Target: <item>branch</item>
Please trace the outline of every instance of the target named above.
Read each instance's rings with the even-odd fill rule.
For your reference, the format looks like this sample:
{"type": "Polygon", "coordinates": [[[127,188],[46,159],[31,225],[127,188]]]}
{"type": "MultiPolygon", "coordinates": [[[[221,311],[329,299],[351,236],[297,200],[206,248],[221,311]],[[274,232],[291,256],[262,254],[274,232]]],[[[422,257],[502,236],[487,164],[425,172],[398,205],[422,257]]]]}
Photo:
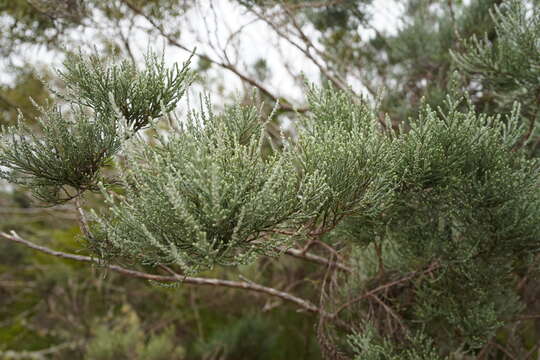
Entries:
{"type": "Polygon", "coordinates": [[[305,260],[325,265],[331,266],[335,266],[337,269],[349,273],[353,271],[344,264],[335,262],[331,262],[327,259],[323,257],[309,253],[296,249],[287,249],[284,253],[291,256],[305,260]]]}
{"type": "Polygon", "coordinates": [[[81,345],[80,342],[68,342],[48,348],[36,351],[14,351],[10,350],[4,351],[0,351],[0,355],[2,358],[16,360],[20,359],[23,360],[45,360],[49,358],[48,355],[52,355],[65,349],[72,349],[77,347],[81,345]]]}
{"type": "MultiPolygon", "coordinates": [[[[105,264],[104,267],[126,276],[159,282],[170,283],[182,283],[196,285],[219,286],[246,290],[261,293],[280,298],[288,302],[293,303],[299,307],[309,312],[319,314],[325,317],[331,317],[331,315],[325,312],[309,301],[295,296],[291,294],[272,288],[263,286],[252,282],[238,281],[234,281],[218,279],[183,276],[173,272],[170,276],[146,273],[121,267],[117,265],[105,264]]],[[[92,257],[73,254],[58,251],[42,246],[36,244],[22,238],[16,232],[12,231],[10,234],[0,231],[0,237],[10,241],[22,244],[32,249],[60,258],[96,264],[100,264],[98,260],[92,257]]]]}
{"type": "MultiPolygon", "coordinates": [[[[272,28],[277,35],[297,49],[320,70],[320,71],[334,86],[351,95],[355,102],[361,101],[362,97],[357,94],[347,85],[346,80],[337,72],[332,73],[332,69],[326,64],[321,63],[310,51],[312,49],[321,57],[338,62],[339,60],[319,49],[315,45],[303,31],[295,19],[294,14],[292,14],[289,7],[285,6],[284,9],[292,24],[298,33],[296,36],[303,44],[303,46],[292,39],[286,32],[286,27],[280,24],[276,24],[274,20],[275,16],[269,17],[262,14],[256,11],[252,8],[248,10],[272,28]]],[[[377,96],[375,89],[361,79],[359,79],[363,85],[373,97],[377,96]]]]}
{"type": "Polygon", "coordinates": [[[378,287],[367,292],[360,296],[355,298],[340,306],[337,310],[333,315],[333,317],[337,317],[338,314],[344,310],[354,304],[361,301],[367,297],[371,297],[376,294],[384,290],[394,286],[411,280],[416,277],[421,275],[430,273],[438,268],[442,265],[436,262],[432,262],[425,270],[421,271],[414,271],[409,273],[405,276],[401,278],[391,282],[382,285],[378,287]]]}

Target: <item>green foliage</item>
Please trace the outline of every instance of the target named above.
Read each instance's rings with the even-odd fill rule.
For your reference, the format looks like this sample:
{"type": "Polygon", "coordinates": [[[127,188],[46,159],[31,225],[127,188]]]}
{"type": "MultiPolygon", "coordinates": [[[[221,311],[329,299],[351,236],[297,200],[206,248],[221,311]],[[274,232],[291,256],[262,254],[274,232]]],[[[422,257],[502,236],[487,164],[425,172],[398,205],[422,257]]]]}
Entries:
{"type": "Polygon", "coordinates": [[[130,158],[124,172],[127,192],[124,200],[111,204],[112,217],[108,214],[100,215],[98,232],[102,234],[94,243],[103,254],[129,255],[145,263],[179,264],[186,272],[193,272],[212,267],[216,264],[230,265],[248,262],[257,254],[275,252],[278,241],[260,241],[259,236],[284,226],[298,224],[310,217],[308,213],[321,198],[322,179],[316,175],[301,179],[292,164],[291,154],[272,153],[265,158],[261,151],[264,139],[264,128],[256,108],[238,105],[226,109],[223,115],[217,116],[209,108],[198,113],[192,112],[188,121],[179,133],[171,134],[169,139],[161,138],[158,145],[150,147],[141,142],[137,143],[129,153],[130,158]]]}
{"type": "Polygon", "coordinates": [[[118,151],[121,144],[115,121],[100,115],[94,116],[90,115],[82,108],[72,107],[70,114],[65,114],[57,107],[42,110],[42,115],[38,118],[39,132],[31,128],[20,118],[17,125],[5,129],[0,146],[0,164],[10,169],[0,172],[0,176],[14,183],[20,184],[30,188],[38,199],[54,204],[64,202],[86,190],[97,190],[97,183],[99,179],[99,171],[113,155],[118,151]]]}
{"type": "MultiPolygon", "coordinates": [[[[412,320],[410,325],[429,334],[441,352],[447,353],[459,348],[466,352],[473,351],[494,335],[505,319],[521,310],[516,294],[512,290],[512,273],[530,259],[528,255],[537,251],[540,237],[540,194],[538,190],[540,175],[538,160],[526,160],[524,151],[513,151],[524,131],[517,108],[505,119],[478,114],[470,103],[465,105],[449,97],[445,108],[437,112],[424,105],[417,120],[411,120],[411,130],[394,136],[393,144],[396,149],[389,181],[396,181],[391,204],[376,216],[376,221],[350,217],[336,231],[362,246],[379,240],[388,244],[382,262],[388,257],[394,269],[387,268],[388,276],[395,270],[416,268],[426,269],[430,263],[440,267],[429,280],[414,283],[385,298],[390,304],[398,304],[402,315],[412,320]],[[415,302],[409,303],[402,301],[414,293],[415,302]]],[[[380,284],[375,277],[373,283],[366,282],[367,290],[375,288],[380,284]]]]}
{"type": "Polygon", "coordinates": [[[517,100],[521,102],[532,121],[539,119],[536,109],[540,108],[540,45],[538,41],[540,34],[540,12],[537,6],[527,7],[523,1],[512,0],[496,7],[491,13],[495,27],[496,36],[494,41],[489,40],[487,33],[482,39],[475,36],[464,42],[465,51],[452,54],[459,67],[481,81],[484,91],[491,91],[501,105],[507,107],[517,100]]]}
{"type": "Polygon", "coordinates": [[[394,209],[387,212],[389,236],[400,244],[410,244],[411,255],[417,252],[418,259],[435,258],[450,262],[470,259],[473,255],[493,260],[500,257],[512,257],[536,249],[539,226],[538,161],[525,159],[523,153],[512,150],[524,132],[517,107],[507,119],[476,114],[471,103],[463,110],[459,109],[460,101],[448,100],[447,107],[438,113],[425,106],[419,118],[411,123],[411,130],[397,139],[395,143],[401,156],[396,163],[395,176],[399,181],[394,209]]]}
{"type": "Polygon", "coordinates": [[[368,216],[383,209],[388,201],[392,189],[385,180],[389,167],[391,152],[390,139],[380,132],[374,112],[365,102],[357,103],[346,93],[332,89],[320,89],[311,88],[308,94],[308,99],[312,114],[301,123],[295,148],[298,163],[303,174],[310,176],[317,174],[325,179],[326,186],[320,190],[321,198],[326,200],[320,205],[319,214],[323,226],[333,227],[346,215],[354,214],[368,216]]]}
{"type": "MultiPolygon", "coordinates": [[[[436,109],[444,102],[447,92],[448,82],[454,68],[454,63],[449,51],[458,51],[460,47],[459,40],[475,35],[482,36],[493,32],[494,23],[489,15],[489,10],[500,0],[455,1],[447,2],[439,1],[403,1],[406,11],[395,31],[391,33],[380,32],[373,38],[368,41],[355,41],[349,40],[354,51],[349,51],[351,57],[350,64],[361,63],[362,78],[372,87],[372,93],[381,88],[386,92],[381,101],[381,110],[387,113],[396,124],[405,122],[417,116],[421,99],[436,109]]],[[[475,104],[482,103],[484,109],[491,105],[491,100],[487,97],[475,98],[475,104]]]]}
{"type": "MultiPolygon", "coordinates": [[[[316,1],[280,1],[297,26],[317,33],[312,50],[331,74],[346,80],[360,68],[370,85],[387,85],[380,109],[336,89],[310,87],[307,92],[308,111],[295,124],[290,137],[268,136],[263,111],[244,105],[228,106],[217,115],[208,104],[176,124],[177,132],[155,128],[156,137],[131,136],[171,113],[193,79],[187,64],[167,70],[162,59],[150,56],[142,72],[129,62],[114,64],[95,56],[70,55],[59,75],[67,84],[66,98],[73,106],[44,110],[36,130],[22,121],[7,130],[0,146],[2,177],[30,188],[41,199],[55,204],[88,190],[102,189],[88,198],[97,207],[89,243],[100,257],[113,261],[129,260],[150,272],[148,265],[169,265],[188,274],[213,268],[212,274],[227,278],[229,269],[215,266],[252,263],[248,277],[296,293],[337,316],[324,318],[319,324],[317,337],[323,346],[333,346],[322,325],[336,331],[336,347],[360,360],[419,360],[475,357],[504,358],[506,343],[517,359],[534,354],[537,335],[535,320],[515,321],[538,310],[537,254],[540,247],[540,163],[523,150],[524,137],[532,137],[538,106],[538,1],[507,2],[494,9],[497,0],[462,2],[407,1],[402,26],[392,35],[380,33],[367,42],[354,30],[365,21],[361,2],[341,2],[335,7],[316,1]],[[310,271],[318,265],[294,265],[295,259],[278,262],[258,255],[276,255],[288,245],[286,234],[322,258],[332,245],[339,253],[339,262],[353,271],[310,271]],[[122,177],[111,186],[101,172],[125,146],[118,169],[122,177]],[[462,69],[460,89],[448,89],[453,65],[462,69]],[[100,195],[106,198],[107,209],[99,209],[100,195]],[[381,123],[385,111],[392,121],[381,123]],[[466,89],[472,96],[456,97],[466,89]]],[[[268,317],[244,316],[247,305],[259,312],[263,305],[257,296],[250,305],[216,288],[185,300],[186,288],[164,289],[99,277],[70,264],[1,247],[0,316],[15,314],[0,331],[3,349],[43,349],[49,344],[83,339],[77,349],[63,352],[64,358],[111,359],[228,358],[272,358],[290,356],[313,358],[309,348],[315,343],[311,317],[296,322],[287,307],[268,311],[268,317]],[[125,318],[123,303],[131,302],[149,319],[120,323],[109,319],[125,318]],[[187,344],[185,355],[178,344],[187,344]],[[304,340],[305,351],[296,345],[304,340]]],[[[159,22],[181,14],[175,1],[129,2],[159,22]]],[[[75,232],[52,233],[54,248],[72,251],[74,243],[65,240],[75,232]]],[[[126,19],[123,6],[100,6],[107,18],[126,19]]],[[[253,66],[259,81],[264,82],[271,64],[260,58],[253,66]]],[[[276,2],[241,1],[262,11],[272,10],[276,2]]],[[[50,221],[28,229],[40,234],[50,221]]],[[[266,302],[264,309],[273,309],[279,303],[266,302]]]]}
{"type": "Polygon", "coordinates": [[[95,330],[95,335],[88,345],[84,359],[93,360],[167,360],[181,359],[183,354],[183,348],[175,346],[172,338],[174,334],[172,329],[168,329],[160,334],[146,337],[136,323],[126,328],[115,328],[111,329],[105,326],[100,326],[95,330]]]}
{"type": "Polygon", "coordinates": [[[246,359],[257,359],[261,360],[274,358],[272,354],[277,352],[278,338],[276,330],[269,321],[259,315],[244,317],[237,321],[230,324],[225,328],[221,328],[211,334],[208,340],[200,341],[197,345],[197,352],[205,358],[246,359]]]}
{"type": "Polygon", "coordinates": [[[80,53],[68,56],[64,64],[64,70],[57,72],[66,85],[69,93],[65,97],[68,101],[89,107],[97,113],[109,116],[118,113],[124,118],[130,128],[135,132],[145,127],[152,121],[159,118],[175,109],[178,102],[193,79],[193,74],[188,69],[189,61],[183,64],[182,69],[176,63],[170,70],[165,67],[164,58],[159,59],[156,55],[150,54],[146,56],[146,65],[144,70],[139,70],[132,62],[125,60],[117,64],[107,65],[105,61],[96,55],[87,56],[80,53]]]}
{"type": "Polygon", "coordinates": [[[65,63],[66,70],[58,72],[66,83],[67,93],[61,96],[72,104],[69,113],[57,107],[42,109],[37,133],[20,119],[16,126],[6,128],[0,146],[0,164],[9,169],[1,172],[0,176],[12,182],[30,187],[37,199],[55,204],[67,201],[87,190],[97,190],[100,170],[119,150],[124,140],[154,120],[173,110],[193,77],[187,68],[187,62],[181,70],[177,65],[170,70],[165,69],[163,59],[159,61],[156,56],[148,55],[146,70],[138,71],[134,65],[127,62],[108,68],[95,56],[90,56],[88,61],[81,53],[70,57],[65,63]]]}
{"type": "Polygon", "coordinates": [[[419,333],[412,337],[409,337],[406,342],[402,343],[398,348],[393,344],[378,337],[375,330],[372,326],[367,325],[363,333],[348,336],[348,342],[355,354],[354,360],[443,360],[447,358],[439,355],[431,340],[422,333],[419,333]]]}

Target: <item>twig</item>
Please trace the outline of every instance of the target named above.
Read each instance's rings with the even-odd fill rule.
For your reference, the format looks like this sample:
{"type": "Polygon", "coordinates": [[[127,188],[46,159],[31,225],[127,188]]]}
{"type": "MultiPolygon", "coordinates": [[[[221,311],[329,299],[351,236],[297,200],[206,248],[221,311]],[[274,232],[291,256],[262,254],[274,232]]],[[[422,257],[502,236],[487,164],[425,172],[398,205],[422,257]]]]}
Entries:
{"type": "Polygon", "coordinates": [[[278,26],[264,16],[258,13],[252,9],[250,10],[253,14],[263,21],[268,25],[282,38],[296,48],[308,58],[312,63],[318,67],[322,74],[334,84],[338,88],[356,97],[352,98],[358,100],[358,95],[353,92],[348,86],[339,79],[330,73],[328,69],[322,64],[311,54],[309,44],[304,48],[300,45],[294,41],[286,34],[280,30],[278,26]]]}
{"type": "MultiPolygon", "coordinates": [[[[296,249],[286,249],[285,254],[298,258],[313,262],[319,263],[325,265],[330,265],[330,261],[326,258],[296,249]]],[[[336,262],[332,262],[332,266],[335,266],[339,270],[349,273],[353,271],[348,267],[341,263],[336,262]]]]}
{"type": "Polygon", "coordinates": [[[510,359],[517,360],[508,350],[499,344],[495,342],[492,344],[501,351],[510,359]]]}
{"type": "Polygon", "coordinates": [[[408,333],[408,329],[405,325],[401,317],[388,305],[381,300],[377,295],[371,293],[371,297],[379,303],[386,311],[392,317],[396,320],[405,333],[408,333]]]}
{"type": "Polygon", "coordinates": [[[382,277],[382,276],[384,273],[384,265],[382,253],[382,246],[379,242],[375,242],[373,243],[374,247],[378,262],[379,273],[378,276],[382,277]]]}
{"type": "Polygon", "coordinates": [[[52,347],[36,351],[14,351],[10,350],[4,351],[0,351],[0,356],[3,358],[17,360],[15,359],[28,360],[45,360],[49,358],[48,356],[61,351],[65,349],[74,348],[80,345],[80,342],[69,342],[53,346],[52,347]]]}
{"type": "Polygon", "coordinates": [[[168,283],[183,283],[193,285],[217,286],[233,288],[256,292],[280,298],[291,303],[295,304],[299,307],[311,313],[317,313],[322,316],[331,318],[331,315],[325,312],[309,301],[279,290],[253,283],[207,278],[184,276],[174,273],[171,269],[172,275],[157,275],[129,269],[117,265],[107,264],[100,264],[97,259],[87,256],[72,254],[54,250],[31,242],[22,238],[16,232],[12,231],[10,234],[0,231],[0,237],[21,244],[38,251],[60,258],[102,265],[108,269],[130,277],[138,278],[152,281],[168,283]]]}
{"type": "Polygon", "coordinates": [[[333,315],[335,318],[341,312],[345,309],[358,302],[364,299],[396,285],[407,282],[420,275],[430,273],[441,266],[436,262],[434,262],[429,265],[427,269],[422,271],[416,271],[412,272],[401,278],[391,282],[382,285],[378,287],[367,292],[360,296],[355,298],[340,306],[337,310],[333,315]]]}
{"type": "Polygon", "coordinates": [[[312,8],[312,9],[317,8],[328,7],[338,5],[345,2],[345,0],[334,0],[332,1],[322,1],[316,2],[314,1],[302,2],[294,4],[288,4],[284,3],[283,6],[289,9],[293,10],[297,9],[312,8]]]}
{"type": "Polygon", "coordinates": [[[75,198],[75,204],[77,211],[79,226],[84,235],[88,238],[86,239],[92,239],[92,238],[89,226],[83,211],[81,204],[81,196],[79,196],[75,198]]]}

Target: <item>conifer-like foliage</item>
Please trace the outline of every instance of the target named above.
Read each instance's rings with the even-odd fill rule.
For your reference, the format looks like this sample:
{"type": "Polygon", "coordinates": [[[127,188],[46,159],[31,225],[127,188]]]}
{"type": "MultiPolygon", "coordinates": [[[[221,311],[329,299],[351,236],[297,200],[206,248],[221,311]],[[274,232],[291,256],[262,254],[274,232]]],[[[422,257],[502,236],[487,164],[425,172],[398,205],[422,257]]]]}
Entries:
{"type": "MultiPolygon", "coordinates": [[[[491,16],[495,26],[496,40],[492,42],[486,36],[482,39],[474,36],[463,43],[465,52],[452,53],[458,67],[472,75],[474,79],[481,82],[482,91],[494,97],[495,101],[503,108],[509,109],[514,101],[519,101],[522,105],[522,111],[528,124],[528,129],[523,142],[536,137],[540,120],[540,44],[538,40],[540,36],[540,12],[538,6],[525,6],[519,1],[510,1],[491,10],[491,16]]],[[[538,143],[533,145],[533,151],[537,151],[538,143]]]]}
{"type": "Polygon", "coordinates": [[[65,64],[65,70],[59,72],[67,86],[67,92],[60,95],[72,105],[66,109],[56,106],[41,109],[41,115],[38,119],[37,129],[31,129],[21,117],[17,125],[3,129],[0,157],[0,165],[8,168],[0,176],[12,182],[25,185],[42,201],[54,204],[65,202],[88,190],[97,191],[98,181],[108,181],[100,178],[100,170],[119,150],[124,140],[160,116],[163,111],[171,111],[176,105],[192,78],[192,74],[187,70],[187,63],[181,68],[165,69],[163,60],[153,55],[147,55],[147,67],[140,72],[126,62],[108,67],[96,56],[85,57],[81,54],[69,57],[65,64]]]}
{"type": "Polygon", "coordinates": [[[303,121],[296,143],[288,143],[282,151],[275,149],[265,154],[262,149],[266,138],[260,115],[254,107],[232,106],[218,116],[208,106],[200,112],[192,112],[180,131],[167,139],[161,137],[158,146],[148,147],[141,143],[134,146],[124,179],[127,189],[125,200],[112,205],[113,216],[101,215],[99,232],[104,240],[94,242],[105,246],[100,252],[134,256],[144,263],[178,264],[188,273],[211,267],[215,264],[241,264],[259,254],[275,252],[282,243],[273,234],[283,231],[300,232],[304,230],[322,232],[335,225],[347,214],[380,208],[389,194],[388,186],[381,179],[390,151],[389,140],[379,133],[371,109],[365,104],[357,105],[343,93],[326,90],[311,89],[309,99],[314,112],[303,121]]]}
{"type": "Polygon", "coordinates": [[[5,129],[0,147],[0,165],[9,169],[0,173],[2,177],[12,182],[29,187],[38,199],[54,204],[64,202],[87,190],[96,190],[99,179],[99,171],[118,150],[121,144],[115,119],[112,114],[89,114],[81,107],[71,107],[69,114],[55,106],[49,109],[42,109],[42,114],[38,119],[39,135],[19,118],[18,125],[5,129]]]}
{"type": "Polygon", "coordinates": [[[264,234],[288,226],[299,226],[309,218],[309,209],[322,200],[324,183],[321,176],[300,177],[293,165],[291,153],[263,153],[265,135],[262,120],[255,107],[238,105],[226,109],[222,115],[215,115],[209,106],[191,114],[184,125],[167,139],[160,136],[158,146],[146,147],[143,141],[136,142],[129,153],[129,161],[124,173],[124,182],[127,186],[125,200],[112,205],[113,219],[106,214],[100,217],[99,224],[105,240],[96,242],[110,248],[102,249],[103,253],[118,251],[121,255],[130,255],[146,263],[179,264],[187,274],[211,267],[215,264],[243,264],[255,254],[275,251],[279,242],[260,238],[264,234]]]}
{"type": "Polygon", "coordinates": [[[118,111],[133,131],[137,131],[145,127],[152,121],[175,109],[178,102],[185,92],[187,86],[192,82],[193,74],[187,70],[189,61],[180,68],[177,63],[171,69],[165,68],[164,59],[150,53],[146,57],[144,70],[138,70],[133,62],[124,60],[117,64],[109,64],[95,54],[88,57],[80,54],[69,55],[64,64],[65,69],[57,72],[65,83],[68,91],[65,97],[68,101],[86,106],[101,114],[113,114],[118,111]]]}
{"type": "MultiPolygon", "coordinates": [[[[330,359],[381,360],[471,359],[482,356],[492,338],[510,336],[506,327],[523,309],[516,275],[534,276],[540,248],[540,163],[525,145],[537,118],[538,78],[538,9],[531,12],[515,1],[493,11],[497,40],[469,40],[454,55],[457,68],[477,75],[500,102],[496,114],[479,112],[457,70],[438,108],[423,101],[401,127],[382,120],[377,106],[329,84],[323,87],[306,86],[307,110],[300,114],[289,135],[275,141],[266,131],[275,114],[266,115],[255,105],[235,104],[216,114],[208,98],[201,99],[202,106],[178,120],[171,115],[193,79],[187,63],[167,70],[162,59],[149,55],[142,70],[127,62],[108,64],[95,56],[73,55],[59,73],[68,90],[58,95],[72,106],[42,109],[38,136],[22,119],[17,126],[4,129],[0,150],[1,177],[30,188],[39,199],[52,205],[66,202],[90,190],[107,205],[87,219],[77,200],[82,230],[89,246],[104,263],[125,262],[138,269],[159,269],[145,278],[183,279],[208,285],[224,284],[218,280],[206,282],[191,275],[221,267],[250,264],[266,256],[278,257],[299,243],[306,246],[293,255],[324,265],[305,299],[248,282],[226,282],[226,286],[253,290],[287,300],[318,316],[317,336],[323,355],[330,359]],[[312,245],[328,251],[328,258],[307,254],[312,245]],[[167,117],[170,127],[154,126],[167,117]],[[102,169],[112,167],[105,177],[102,169]]],[[[168,331],[147,342],[137,327],[108,342],[109,331],[104,326],[89,347],[89,354],[106,359],[130,351],[137,357],[167,358],[161,347],[180,357],[168,331]]],[[[216,331],[207,344],[198,344],[201,353],[244,354],[252,345],[238,340],[245,335],[261,342],[269,325],[256,319],[240,323],[228,334],[216,331]]],[[[88,262],[92,258],[63,256],[88,262]]],[[[14,235],[9,240],[26,243],[14,235]]]]}

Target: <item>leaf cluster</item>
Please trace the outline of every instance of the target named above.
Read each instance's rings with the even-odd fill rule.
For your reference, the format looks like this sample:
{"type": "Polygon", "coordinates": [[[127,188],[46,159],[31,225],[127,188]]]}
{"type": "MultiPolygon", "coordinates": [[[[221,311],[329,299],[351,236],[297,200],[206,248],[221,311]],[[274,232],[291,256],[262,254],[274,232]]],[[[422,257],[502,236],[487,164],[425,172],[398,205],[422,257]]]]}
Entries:
{"type": "Polygon", "coordinates": [[[356,100],[344,92],[329,88],[319,89],[312,87],[308,93],[308,102],[312,113],[302,121],[295,147],[295,151],[301,171],[306,177],[316,173],[324,177],[326,184],[324,197],[326,201],[321,207],[319,213],[322,227],[333,227],[344,217],[354,214],[366,216],[382,211],[389,201],[393,185],[387,181],[392,156],[391,139],[381,132],[373,109],[365,102],[356,100]]]}
{"type": "MultiPolygon", "coordinates": [[[[418,118],[411,120],[411,129],[395,135],[392,144],[395,148],[389,179],[394,183],[392,199],[387,207],[374,218],[348,217],[338,226],[337,233],[364,247],[377,242],[385,242],[389,257],[388,264],[394,264],[394,269],[386,269],[389,275],[395,270],[416,268],[423,269],[429,264],[437,264],[438,268],[429,278],[404,286],[384,298],[390,306],[396,306],[404,317],[412,321],[411,326],[426,333],[445,351],[461,348],[466,352],[476,349],[495,333],[504,320],[521,309],[512,284],[512,273],[519,267],[528,263],[539,248],[540,228],[540,172],[538,160],[528,160],[523,151],[516,151],[515,146],[524,132],[518,108],[505,118],[476,113],[472,104],[449,97],[445,107],[436,111],[425,105],[418,118]],[[414,302],[404,301],[414,293],[414,302]]],[[[385,263],[387,258],[383,257],[377,261],[385,263]]]]}
{"type": "Polygon", "coordinates": [[[410,337],[399,347],[377,335],[376,330],[371,324],[366,324],[364,332],[349,335],[347,340],[349,345],[355,354],[354,360],[443,360],[448,358],[440,356],[432,340],[424,334],[420,332],[410,337]]]}
{"type": "Polygon", "coordinates": [[[96,56],[85,57],[80,53],[68,58],[65,63],[65,70],[59,72],[66,83],[67,91],[62,97],[70,102],[70,106],[64,109],[59,106],[38,109],[40,113],[36,129],[31,128],[20,115],[18,125],[4,128],[0,150],[0,165],[6,168],[0,175],[12,182],[24,185],[30,188],[39,200],[54,204],[65,202],[87,190],[98,190],[97,184],[100,180],[100,169],[107,164],[120,149],[125,140],[152,121],[173,110],[192,78],[186,63],[181,70],[177,65],[170,70],[165,68],[163,57],[159,60],[155,55],[147,55],[147,69],[139,70],[125,61],[108,69],[96,56]]]}
{"type": "Polygon", "coordinates": [[[376,121],[366,103],[356,104],[343,92],[311,88],[309,98],[313,113],[300,124],[297,139],[291,140],[281,139],[286,145],[282,151],[275,149],[268,154],[261,151],[266,138],[259,114],[255,108],[237,105],[226,109],[222,115],[214,115],[209,106],[198,113],[193,112],[181,131],[169,139],[161,139],[157,147],[137,146],[130,153],[131,159],[125,170],[127,189],[125,200],[112,203],[113,219],[107,219],[108,215],[101,215],[96,233],[100,234],[94,244],[105,247],[99,252],[127,256],[145,263],[178,264],[187,272],[196,272],[216,264],[231,265],[246,263],[255,255],[274,253],[281,242],[273,233],[294,233],[299,231],[322,232],[333,228],[344,216],[383,207],[390,191],[381,181],[390,149],[389,139],[377,131],[376,121]]]}
{"type": "Polygon", "coordinates": [[[134,132],[146,127],[150,122],[174,110],[178,102],[195,77],[189,70],[189,60],[180,67],[176,63],[170,68],[165,67],[164,57],[159,58],[155,55],[150,54],[145,57],[145,69],[139,71],[134,63],[128,60],[124,60],[117,64],[109,64],[97,55],[86,56],[79,53],[69,55],[64,64],[64,70],[58,71],[59,76],[66,84],[68,92],[64,97],[71,102],[86,106],[92,109],[97,113],[113,115],[119,113],[134,132]]]}
{"type": "Polygon", "coordinates": [[[273,153],[263,156],[264,126],[255,107],[239,105],[228,107],[222,115],[215,115],[208,105],[199,112],[191,112],[186,124],[181,125],[180,133],[171,134],[170,139],[160,138],[157,146],[135,146],[128,152],[130,159],[124,171],[127,186],[125,200],[112,204],[113,219],[108,219],[109,215],[100,215],[100,229],[107,241],[97,242],[107,247],[106,251],[133,257],[145,263],[178,264],[188,273],[211,267],[215,264],[230,265],[247,262],[256,254],[274,251],[279,242],[261,238],[264,234],[271,236],[273,231],[294,223],[303,223],[308,217],[304,211],[320,200],[319,189],[325,184],[320,177],[300,178],[291,161],[291,154],[273,153]]]}
{"type": "Polygon", "coordinates": [[[514,0],[494,8],[491,15],[495,28],[496,37],[493,41],[489,39],[487,33],[483,38],[473,37],[463,42],[464,51],[451,53],[459,68],[472,75],[481,81],[485,90],[492,91],[498,102],[507,107],[514,101],[518,100],[523,103],[525,111],[530,115],[540,106],[540,45],[538,41],[540,34],[540,12],[537,6],[527,7],[525,2],[514,0]]]}
{"type": "Polygon", "coordinates": [[[0,165],[9,169],[1,172],[0,176],[11,182],[29,187],[38,199],[54,204],[64,202],[87,190],[97,190],[96,184],[99,180],[99,169],[106,165],[107,161],[118,151],[121,145],[121,141],[118,135],[115,122],[100,116],[92,116],[81,107],[71,107],[71,114],[63,114],[58,106],[47,110],[43,109],[38,121],[39,133],[26,124],[20,116],[17,125],[5,129],[0,146],[0,165]]]}

